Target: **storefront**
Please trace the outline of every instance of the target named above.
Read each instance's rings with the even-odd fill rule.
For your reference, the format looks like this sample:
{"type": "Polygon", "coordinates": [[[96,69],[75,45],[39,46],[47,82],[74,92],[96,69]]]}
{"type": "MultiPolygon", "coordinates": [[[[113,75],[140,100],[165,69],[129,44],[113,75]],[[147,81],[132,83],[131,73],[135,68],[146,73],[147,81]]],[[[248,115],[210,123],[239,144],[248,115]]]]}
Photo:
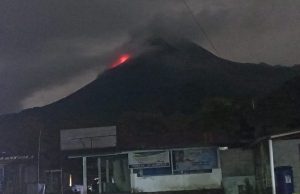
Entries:
{"type": "Polygon", "coordinates": [[[256,164],[255,162],[256,174],[256,179],[257,189],[258,193],[270,193],[274,194],[279,193],[300,193],[300,131],[292,131],[283,133],[275,134],[258,139],[253,145],[255,152],[256,164]]]}
{"type": "Polygon", "coordinates": [[[147,148],[126,150],[117,145],[117,131],[115,126],[109,126],[107,127],[99,127],[80,129],[70,129],[61,131],[61,149],[67,156],[69,162],[66,166],[75,161],[79,164],[76,168],[70,168],[70,186],[80,191],[84,194],[88,192],[93,193],[148,192],[188,190],[211,189],[216,189],[221,188],[222,176],[219,155],[219,150],[218,146],[188,147],[178,148],[170,146],[162,148],[148,149],[147,148]]]}
{"type": "Polygon", "coordinates": [[[90,193],[96,193],[145,192],[171,191],[184,190],[214,189],[221,188],[222,175],[219,158],[219,149],[216,147],[195,147],[191,148],[183,148],[156,150],[140,150],[98,155],[74,156],[70,156],[70,159],[78,159],[82,160],[82,184],[90,193]]]}

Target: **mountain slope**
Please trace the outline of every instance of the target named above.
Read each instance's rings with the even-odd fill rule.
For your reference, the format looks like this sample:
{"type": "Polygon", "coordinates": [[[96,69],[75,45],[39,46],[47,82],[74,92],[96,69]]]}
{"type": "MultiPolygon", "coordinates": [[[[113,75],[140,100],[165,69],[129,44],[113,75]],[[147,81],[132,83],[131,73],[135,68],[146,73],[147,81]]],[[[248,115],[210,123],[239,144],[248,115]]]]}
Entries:
{"type": "Polygon", "coordinates": [[[177,111],[185,113],[196,112],[200,107],[203,99],[215,96],[221,96],[233,98],[249,98],[260,97],[278,87],[283,83],[296,75],[296,71],[286,67],[273,67],[268,65],[258,64],[241,64],[221,59],[192,43],[184,42],[174,46],[161,40],[155,42],[156,50],[145,53],[127,62],[118,68],[109,70],[98,77],[98,79],[88,85],[70,96],[58,102],[43,108],[43,111],[50,116],[55,115],[57,121],[60,116],[75,117],[83,117],[88,116],[84,119],[89,119],[91,115],[96,114],[104,118],[103,121],[108,121],[115,122],[120,114],[127,111],[159,111],[167,114],[172,113],[177,111]]]}
{"type": "MultiPolygon", "coordinates": [[[[236,63],[217,57],[195,44],[187,41],[180,41],[173,44],[160,39],[152,39],[146,43],[153,48],[140,55],[129,60],[119,67],[108,70],[99,76],[96,80],[69,96],[45,107],[30,109],[17,114],[0,116],[0,130],[3,135],[0,139],[0,149],[16,148],[24,151],[36,149],[39,130],[43,128],[43,136],[46,140],[58,142],[58,130],[66,128],[74,128],[107,125],[115,125],[129,112],[147,112],[160,114],[168,116],[179,113],[185,115],[197,114],[207,100],[213,98],[218,97],[249,102],[254,98],[260,98],[279,88],[287,81],[299,75],[299,71],[292,68],[262,64],[236,63]],[[12,148],[9,142],[15,142],[12,148]]],[[[59,149],[55,146],[48,149],[59,149]]]]}
{"type": "Polygon", "coordinates": [[[257,105],[256,116],[256,120],[258,124],[262,129],[261,130],[265,129],[268,131],[259,131],[262,133],[270,133],[270,128],[274,134],[274,131],[279,131],[283,129],[287,129],[291,130],[300,127],[300,76],[298,76],[288,81],[281,87],[277,89],[259,101],[257,105]]]}

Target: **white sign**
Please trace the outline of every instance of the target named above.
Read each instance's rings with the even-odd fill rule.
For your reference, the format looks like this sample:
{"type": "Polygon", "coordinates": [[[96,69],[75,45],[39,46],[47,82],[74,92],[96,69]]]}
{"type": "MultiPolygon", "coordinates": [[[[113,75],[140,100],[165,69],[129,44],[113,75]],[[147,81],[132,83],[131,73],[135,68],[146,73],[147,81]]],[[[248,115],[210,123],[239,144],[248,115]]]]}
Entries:
{"type": "Polygon", "coordinates": [[[129,168],[141,168],[168,167],[170,166],[169,152],[167,151],[150,151],[148,152],[130,152],[128,155],[129,168]]]}
{"type": "Polygon", "coordinates": [[[218,166],[217,149],[215,148],[199,148],[195,149],[189,149],[179,150],[173,151],[175,167],[174,168],[175,171],[188,171],[197,170],[210,169],[217,168],[218,166]]]}
{"type": "Polygon", "coordinates": [[[290,175],[285,175],[285,183],[292,183],[292,179],[290,175]]]}
{"type": "Polygon", "coordinates": [[[106,127],[99,127],[87,128],[73,129],[61,130],[60,134],[61,138],[61,150],[72,150],[89,149],[100,148],[115,147],[116,145],[116,126],[110,126],[106,127]]]}

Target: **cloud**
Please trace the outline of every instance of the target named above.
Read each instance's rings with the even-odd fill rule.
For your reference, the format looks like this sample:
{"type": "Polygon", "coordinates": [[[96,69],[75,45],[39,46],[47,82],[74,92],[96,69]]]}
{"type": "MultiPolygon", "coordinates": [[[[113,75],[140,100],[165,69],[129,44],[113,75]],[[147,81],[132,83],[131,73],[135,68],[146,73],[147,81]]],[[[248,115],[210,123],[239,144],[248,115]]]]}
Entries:
{"type": "Polygon", "coordinates": [[[89,71],[70,79],[63,84],[58,86],[57,85],[50,87],[41,89],[34,92],[29,96],[22,100],[20,104],[22,109],[41,106],[52,103],[59,100],[64,97],[65,97],[83,87],[88,83],[93,81],[98,75],[95,71],[89,71]]]}
{"type": "MultiPolygon", "coordinates": [[[[49,1],[31,0],[3,0],[0,7],[0,96],[0,114],[10,112],[18,111],[22,108],[49,103],[74,91],[77,84],[78,88],[92,80],[86,76],[101,73],[105,67],[112,61],[116,54],[120,54],[123,50],[127,51],[140,52],[144,49],[140,44],[143,38],[152,34],[157,34],[165,38],[184,37],[191,39],[208,49],[212,50],[210,45],[192,19],[182,0],[122,0],[106,1],[92,0],[87,1],[77,0],[53,0],[49,1]]],[[[257,0],[240,3],[240,0],[214,0],[208,1],[186,0],[192,9],[199,22],[214,43],[221,57],[242,62],[265,62],[273,64],[290,64],[300,63],[300,58],[297,52],[300,48],[299,38],[300,28],[298,22],[300,18],[299,10],[300,2],[291,0],[268,0],[264,2],[257,0]]]]}
{"type": "MultiPolygon", "coordinates": [[[[300,6],[300,2],[291,0],[285,1],[276,0],[258,1],[248,1],[242,4],[237,0],[221,1],[212,0],[214,1],[208,1],[197,9],[195,9],[198,20],[204,27],[218,49],[221,56],[222,57],[241,62],[265,62],[271,64],[291,65],[300,63],[300,59],[296,51],[300,49],[300,39],[296,37],[300,32],[300,26],[297,22],[300,18],[298,10],[300,6]]],[[[191,1],[191,6],[196,7],[196,1],[191,1]]]]}

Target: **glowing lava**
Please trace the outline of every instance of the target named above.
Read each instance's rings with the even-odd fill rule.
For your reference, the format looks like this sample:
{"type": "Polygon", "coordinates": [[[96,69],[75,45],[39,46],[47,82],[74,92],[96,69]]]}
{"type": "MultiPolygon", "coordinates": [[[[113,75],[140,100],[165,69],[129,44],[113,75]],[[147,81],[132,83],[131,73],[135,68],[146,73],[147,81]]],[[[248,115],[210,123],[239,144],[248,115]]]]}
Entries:
{"type": "Polygon", "coordinates": [[[121,65],[125,62],[130,58],[130,55],[128,54],[124,54],[122,55],[121,55],[117,61],[110,66],[110,68],[115,68],[121,65]]]}

